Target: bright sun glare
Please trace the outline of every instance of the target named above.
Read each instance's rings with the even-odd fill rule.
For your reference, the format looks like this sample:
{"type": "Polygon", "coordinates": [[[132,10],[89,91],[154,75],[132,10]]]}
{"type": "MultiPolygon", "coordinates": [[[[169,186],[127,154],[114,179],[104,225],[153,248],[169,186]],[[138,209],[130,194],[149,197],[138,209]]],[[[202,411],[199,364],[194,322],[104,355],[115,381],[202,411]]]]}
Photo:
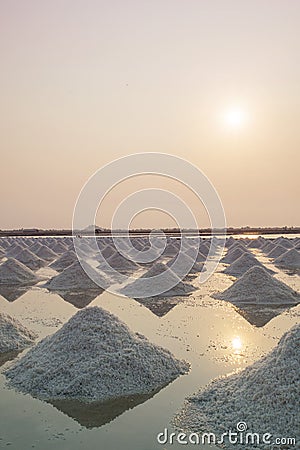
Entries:
{"type": "Polygon", "coordinates": [[[228,109],[225,113],[224,117],[226,126],[229,128],[234,129],[238,129],[244,126],[246,122],[247,118],[247,115],[245,110],[239,107],[235,107],[228,109]]]}
{"type": "Polygon", "coordinates": [[[240,338],[241,337],[236,337],[232,339],[232,345],[233,349],[237,351],[241,349],[242,347],[242,342],[240,338]]]}

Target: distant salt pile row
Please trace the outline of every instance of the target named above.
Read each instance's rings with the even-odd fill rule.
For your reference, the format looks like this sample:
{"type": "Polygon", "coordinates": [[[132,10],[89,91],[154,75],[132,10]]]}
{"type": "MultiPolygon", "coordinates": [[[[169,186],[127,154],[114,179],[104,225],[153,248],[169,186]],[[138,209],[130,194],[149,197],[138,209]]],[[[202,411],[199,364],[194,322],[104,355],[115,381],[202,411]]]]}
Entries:
{"type": "Polygon", "coordinates": [[[32,344],[37,337],[34,333],[25,327],[17,320],[5,314],[0,312],[0,353],[10,352],[15,351],[21,350],[28,346],[32,344]]]}
{"type": "MultiPolygon", "coordinates": [[[[237,431],[236,425],[242,421],[248,425],[248,429],[243,433],[250,432],[257,433],[261,436],[266,433],[270,433],[274,437],[295,437],[299,440],[299,405],[300,381],[299,372],[300,350],[300,325],[296,325],[281,338],[277,347],[266,356],[241,372],[227,377],[215,380],[196,394],[186,400],[183,408],[175,418],[174,423],[178,428],[197,433],[205,431],[214,433],[220,437],[224,431],[230,430],[237,431]]],[[[225,448],[241,449],[249,446],[232,444],[225,440],[225,448]]],[[[254,448],[270,449],[270,444],[261,443],[254,448]]]]}
{"type": "Polygon", "coordinates": [[[285,284],[271,276],[266,269],[260,266],[255,266],[250,269],[230,287],[223,292],[214,294],[214,297],[219,299],[228,301],[236,305],[248,304],[265,305],[292,305],[300,302],[300,294],[295,291],[285,284]]]}
{"type": "Polygon", "coordinates": [[[141,296],[145,298],[153,296],[153,284],[155,281],[156,288],[162,296],[183,296],[188,295],[196,289],[191,284],[182,282],[180,278],[166,265],[162,263],[155,263],[147,272],[130,284],[121,289],[120,288],[120,293],[129,297],[141,296]],[[164,278],[155,280],[155,277],[163,274],[164,278]],[[167,290],[166,287],[172,285],[173,287],[167,290]]]}
{"type": "Polygon", "coordinates": [[[267,257],[272,259],[274,264],[279,267],[291,269],[299,269],[300,267],[299,239],[289,239],[281,237],[267,243],[262,249],[262,251],[267,257]]]}
{"type": "Polygon", "coordinates": [[[29,393],[34,396],[45,400],[75,399],[86,402],[101,401],[138,394],[148,394],[161,388],[180,375],[186,373],[190,367],[186,362],[178,360],[168,351],[149,342],[144,336],[130,331],[127,326],[116,317],[98,307],[84,309],[71,318],[62,328],[53,335],[42,340],[11,368],[6,373],[10,385],[25,393],[29,393]]]}

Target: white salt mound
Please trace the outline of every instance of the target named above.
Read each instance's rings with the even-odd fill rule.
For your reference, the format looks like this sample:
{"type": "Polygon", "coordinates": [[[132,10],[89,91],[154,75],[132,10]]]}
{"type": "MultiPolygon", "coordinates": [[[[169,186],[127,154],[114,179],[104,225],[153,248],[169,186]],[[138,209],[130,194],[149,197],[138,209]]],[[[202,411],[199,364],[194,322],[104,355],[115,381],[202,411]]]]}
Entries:
{"type": "Polygon", "coordinates": [[[17,320],[5,314],[0,312],[0,353],[2,353],[20,350],[33,343],[37,336],[31,331],[25,327],[17,320]]]}
{"type": "Polygon", "coordinates": [[[279,244],[272,249],[270,251],[267,255],[269,258],[276,258],[280,256],[287,251],[287,249],[279,244]]]}
{"type": "Polygon", "coordinates": [[[246,249],[245,251],[241,246],[231,246],[226,255],[222,258],[220,262],[222,263],[226,263],[230,264],[240,257],[241,256],[246,253],[246,249]]]}
{"type": "Polygon", "coordinates": [[[121,293],[129,297],[136,297],[137,292],[145,298],[153,296],[153,283],[156,282],[156,289],[158,288],[162,296],[185,296],[196,290],[191,284],[182,282],[180,278],[166,265],[163,263],[155,263],[149,270],[140,277],[120,290],[121,293]],[[160,280],[155,280],[152,278],[164,273],[164,279],[160,280]],[[174,285],[171,289],[167,289],[166,286],[174,285]]]}
{"type": "Polygon", "coordinates": [[[295,249],[291,249],[280,256],[274,261],[274,264],[280,267],[283,267],[296,269],[300,268],[300,252],[295,249]]]}
{"type": "MultiPolygon", "coordinates": [[[[224,270],[224,273],[230,275],[237,277],[241,276],[245,273],[252,267],[257,266],[264,267],[253,255],[249,253],[245,253],[237,259],[229,266],[224,270]]],[[[270,273],[274,273],[274,272],[266,268],[265,269],[270,273]]]]}
{"type": "MultiPolygon", "coordinates": [[[[98,285],[94,283],[84,270],[79,261],[76,261],[68,267],[62,272],[58,275],[50,279],[44,286],[49,290],[57,291],[62,290],[77,290],[96,289],[100,289],[98,285]]],[[[102,284],[100,285],[106,287],[110,284],[106,276],[104,274],[102,277],[99,271],[96,276],[101,277],[102,284]]],[[[87,265],[84,261],[82,265],[87,265]]],[[[89,270],[94,271],[90,267],[89,270]]]]}
{"type": "Polygon", "coordinates": [[[51,250],[57,254],[62,254],[67,251],[67,247],[60,241],[62,240],[58,240],[56,241],[52,242],[50,246],[51,250]]]}
{"type": "Polygon", "coordinates": [[[61,272],[72,264],[76,261],[77,261],[77,256],[75,252],[71,250],[70,250],[68,251],[67,251],[52,263],[51,263],[49,267],[59,272],[61,272]]]}
{"type": "Polygon", "coordinates": [[[127,326],[116,317],[99,307],[84,308],[75,315],[58,331],[53,335],[42,340],[11,368],[5,373],[11,385],[21,391],[42,399],[52,400],[65,399],[77,399],[85,402],[102,401],[120,397],[138,394],[148,394],[161,388],[180,375],[188,372],[189,366],[185,361],[177,360],[170,352],[149,342],[143,335],[131,332],[127,326]]]}
{"type": "MultiPolygon", "coordinates": [[[[124,257],[124,256],[117,252],[116,252],[110,256],[107,260],[107,263],[114,269],[119,272],[134,271],[138,269],[139,267],[135,262],[128,259],[124,257]]],[[[101,264],[100,262],[99,268],[101,268],[101,264]]]]}
{"type": "Polygon", "coordinates": [[[32,285],[37,283],[40,279],[33,271],[20,262],[13,258],[9,258],[0,265],[0,285],[32,285]]]}
{"type": "MultiPolygon", "coordinates": [[[[34,251],[35,254],[46,261],[52,261],[58,257],[58,255],[45,245],[41,245],[39,249],[38,247],[38,250],[34,251]]],[[[31,251],[33,251],[32,248],[31,251]]]]}
{"type": "Polygon", "coordinates": [[[37,256],[32,252],[29,249],[25,248],[25,249],[18,253],[16,257],[15,257],[18,261],[22,263],[27,267],[32,270],[37,270],[46,265],[47,263],[46,261],[42,259],[37,256]]]}
{"type": "MultiPolygon", "coordinates": [[[[248,427],[247,431],[262,434],[271,433],[274,437],[295,437],[299,439],[299,427],[300,381],[299,372],[300,350],[300,325],[296,325],[280,339],[279,344],[266,356],[241,372],[237,374],[215,380],[192,397],[187,399],[181,412],[175,417],[174,422],[176,426],[182,429],[197,432],[205,431],[215,433],[219,438],[224,431],[231,429],[235,432],[237,423],[242,421],[246,423],[248,427]]],[[[239,450],[248,448],[271,449],[270,445],[265,445],[261,442],[258,446],[231,444],[227,442],[224,447],[239,450]]]]}
{"type": "Polygon", "coordinates": [[[300,302],[300,294],[298,293],[282,282],[274,278],[262,267],[258,266],[255,266],[250,269],[230,287],[221,293],[214,294],[214,297],[223,300],[225,300],[237,305],[242,304],[260,304],[272,305],[295,304],[300,302]]]}

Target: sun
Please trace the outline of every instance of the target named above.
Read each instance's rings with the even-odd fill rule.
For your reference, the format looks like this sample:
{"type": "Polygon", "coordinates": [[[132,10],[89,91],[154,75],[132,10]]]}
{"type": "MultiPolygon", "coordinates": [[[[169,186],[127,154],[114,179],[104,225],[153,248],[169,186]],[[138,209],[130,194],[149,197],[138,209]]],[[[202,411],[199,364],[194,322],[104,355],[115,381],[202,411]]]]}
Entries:
{"type": "Polygon", "coordinates": [[[247,115],[246,110],[241,107],[237,106],[230,108],[226,110],[224,116],[224,120],[226,127],[231,129],[236,130],[240,129],[246,125],[247,119],[247,115]]]}
{"type": "Polygon", "coordinates": [[[235,337],[234,337],[231,342],[232,346],[232,348],[236,351],[237,351],[241,350],[242,346],[242,342],[239,336],[235,337]]]}

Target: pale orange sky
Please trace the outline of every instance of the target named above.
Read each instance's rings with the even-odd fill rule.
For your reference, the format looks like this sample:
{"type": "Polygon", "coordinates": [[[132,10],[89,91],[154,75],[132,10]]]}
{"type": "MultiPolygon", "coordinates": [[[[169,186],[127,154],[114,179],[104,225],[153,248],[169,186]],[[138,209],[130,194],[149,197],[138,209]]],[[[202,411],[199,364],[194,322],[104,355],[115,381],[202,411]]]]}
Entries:
{"type": "MultiPolygon", "coordinates": [[[[218,191],[230,226],[266,226],[299,225],[300,95],[300,2],[296,0],[227,0],[197,1],[185,0],[39,1],[1,0],[0,5],[0,45],[1,67],[0,75],[1,179],[1,228],[39,227],[54,228],[70,227],[75,201],[85,181],[102,165],[127,154],[146,151],[170,153],[184,158],[196,165],[207,175],[218,191]],[[224,123],[224,114],[238,106],[246,115],[245,123],[237,127],[224,123]]],[[[138,180],[111,195],[97,221],[99,225],[108,226],[114,203],[122,201],[122,194],[131,192],[149,183],[138,180]]],[[[136,219],[135,226],[167,226],[171,223],[164,215],[147,213],[136,219]]],[[[203,210],[191,196],[179,190],[181,196],[198,212],[199,226],[208,224],[203,210]]]]}

